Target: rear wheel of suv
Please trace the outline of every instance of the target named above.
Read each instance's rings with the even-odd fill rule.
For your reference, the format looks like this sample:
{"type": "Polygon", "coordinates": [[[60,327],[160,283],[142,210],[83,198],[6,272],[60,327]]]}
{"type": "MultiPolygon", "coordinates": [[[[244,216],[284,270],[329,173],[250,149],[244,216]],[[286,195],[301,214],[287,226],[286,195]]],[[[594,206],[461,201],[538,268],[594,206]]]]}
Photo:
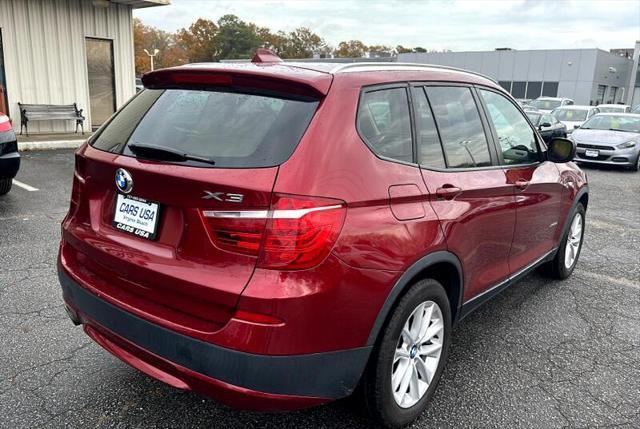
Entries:
{"type": "Polygon", "coordinates": [[[11,190],[12,186],[12,179],[1,179],[0,182],[0,195],[4,195],[8,193],[11,190]]]}
{"type": "Polygon", "coordinates": [[[372,357],[363,382],[363,390],[365,402],[372,417],[387,427],[400,427],[413,421],[424,411],[437,386],[447,358],[451,332],[451,314],[449,301],[443,286],[433,279],[426,279],[415,283],[401,299],[392,314],[372,357]]]}
{"type": "Polygon", "coordinates": [[[556,255],[553,260],[546,264],[545,268],[547,273],[555,278],[561,279],[565,279],[569,277],[574,269],[581,251],[584,233],[585,217],[585,209],[583,205],[579,203],[572,212],[569,222],[569,226],[564,236],[556,255]]]}

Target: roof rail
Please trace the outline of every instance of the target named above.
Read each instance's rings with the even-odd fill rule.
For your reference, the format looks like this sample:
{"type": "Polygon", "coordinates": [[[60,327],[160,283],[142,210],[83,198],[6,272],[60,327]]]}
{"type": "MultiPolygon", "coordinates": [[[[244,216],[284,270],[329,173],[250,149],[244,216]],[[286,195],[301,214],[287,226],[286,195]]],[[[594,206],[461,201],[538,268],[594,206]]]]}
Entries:
{"type": "Polygon", "coordinates": [[[364,62],[357,63],[353,63],[341,64],[332,69],[330,73],[335,73],[354,68],[365,67],[385,67],[392,68],[395,66],[422,68],[433,68],[456,71],[464,72],[485,78],[497,84],[497,80],[478,72],[455,67],[433,64],[411,63],[402,63],[398,62],[388,63],[364,62]]]}

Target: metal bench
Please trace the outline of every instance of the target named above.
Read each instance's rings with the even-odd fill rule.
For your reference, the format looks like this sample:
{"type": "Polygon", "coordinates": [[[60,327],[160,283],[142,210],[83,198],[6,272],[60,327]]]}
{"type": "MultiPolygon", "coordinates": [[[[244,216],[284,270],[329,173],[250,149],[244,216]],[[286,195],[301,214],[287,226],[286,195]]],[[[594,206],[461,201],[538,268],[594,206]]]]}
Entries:
{"type": "Polygon", "coordinates": [[[82,115],[83,109],[78,109],[76,103],[68,105],[29,104],[18,103],[21,119],[21,136],[23,127],[28,137],[28,123],[31,121],[54,120],[74,120],[76,125],[75,132],[78,133],[78,124],[80,126],[84,135],[84,128],[83,123],[86,118],[82,115]]]}

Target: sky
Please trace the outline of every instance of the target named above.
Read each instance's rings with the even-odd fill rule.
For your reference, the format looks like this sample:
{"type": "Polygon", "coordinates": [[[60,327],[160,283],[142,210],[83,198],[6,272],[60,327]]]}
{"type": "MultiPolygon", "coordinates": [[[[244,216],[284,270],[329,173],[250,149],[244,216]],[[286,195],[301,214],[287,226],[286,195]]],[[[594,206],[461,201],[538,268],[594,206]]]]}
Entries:
{"type": "Polygon", "coordinates": [[[492,50],[499,47],[508,47],[521,50],[528,49],[599,48],[604,49],[633,47],[636,40],[640,40],[640,0],[608,0],[600,1],[578,0],[503,0],[484,1],[404,0],[323,0],[171,0],[172,5],[136,10],[133,14],[147,24],[170,32],[187,26],[200,17],[215,21],[224,14],[236,14],[240,19],[276,30],[290,31],[301,26],[308,27],[334,46],[344,40],[358,39],[369,45],[382,45],[413,47],[420,46],[426,49],[464,51],[492,50]]]}

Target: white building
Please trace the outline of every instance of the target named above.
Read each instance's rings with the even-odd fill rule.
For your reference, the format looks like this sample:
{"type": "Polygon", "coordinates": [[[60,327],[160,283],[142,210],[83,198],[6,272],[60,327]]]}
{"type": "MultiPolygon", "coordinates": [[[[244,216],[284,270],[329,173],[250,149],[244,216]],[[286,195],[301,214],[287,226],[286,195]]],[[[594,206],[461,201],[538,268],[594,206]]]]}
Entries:
{"type": "MultiPolygon", "coordinates": [[[[135,94],[135,79],[132,23],[132,9],[170,4],[170,0],[0,0],[0,110],[8,113],[16,130],[20,130],[20,116],[17,103],[50,104],[77,104],[86,118],[85,130],[97,127],[119,107],[135,94]]],[[[74,131],[74,121],[39,121],[28,124],[30,133],[74,131]]]]}
{"type": "Polygon", "coordinates": [[[623,103],[634,104],[640,103],[640,81],[636,79],[638,58],[640,43],[637,42],[633,59],[598,49],[517,50],[503,49],[492,51],[470,52],[407,53],[398,55],[398,62],[422,63],[452,66],[482,73],[496,80],[516,98],[532,99],[542,95],[573,98],[577,104],[623,103]]]}

